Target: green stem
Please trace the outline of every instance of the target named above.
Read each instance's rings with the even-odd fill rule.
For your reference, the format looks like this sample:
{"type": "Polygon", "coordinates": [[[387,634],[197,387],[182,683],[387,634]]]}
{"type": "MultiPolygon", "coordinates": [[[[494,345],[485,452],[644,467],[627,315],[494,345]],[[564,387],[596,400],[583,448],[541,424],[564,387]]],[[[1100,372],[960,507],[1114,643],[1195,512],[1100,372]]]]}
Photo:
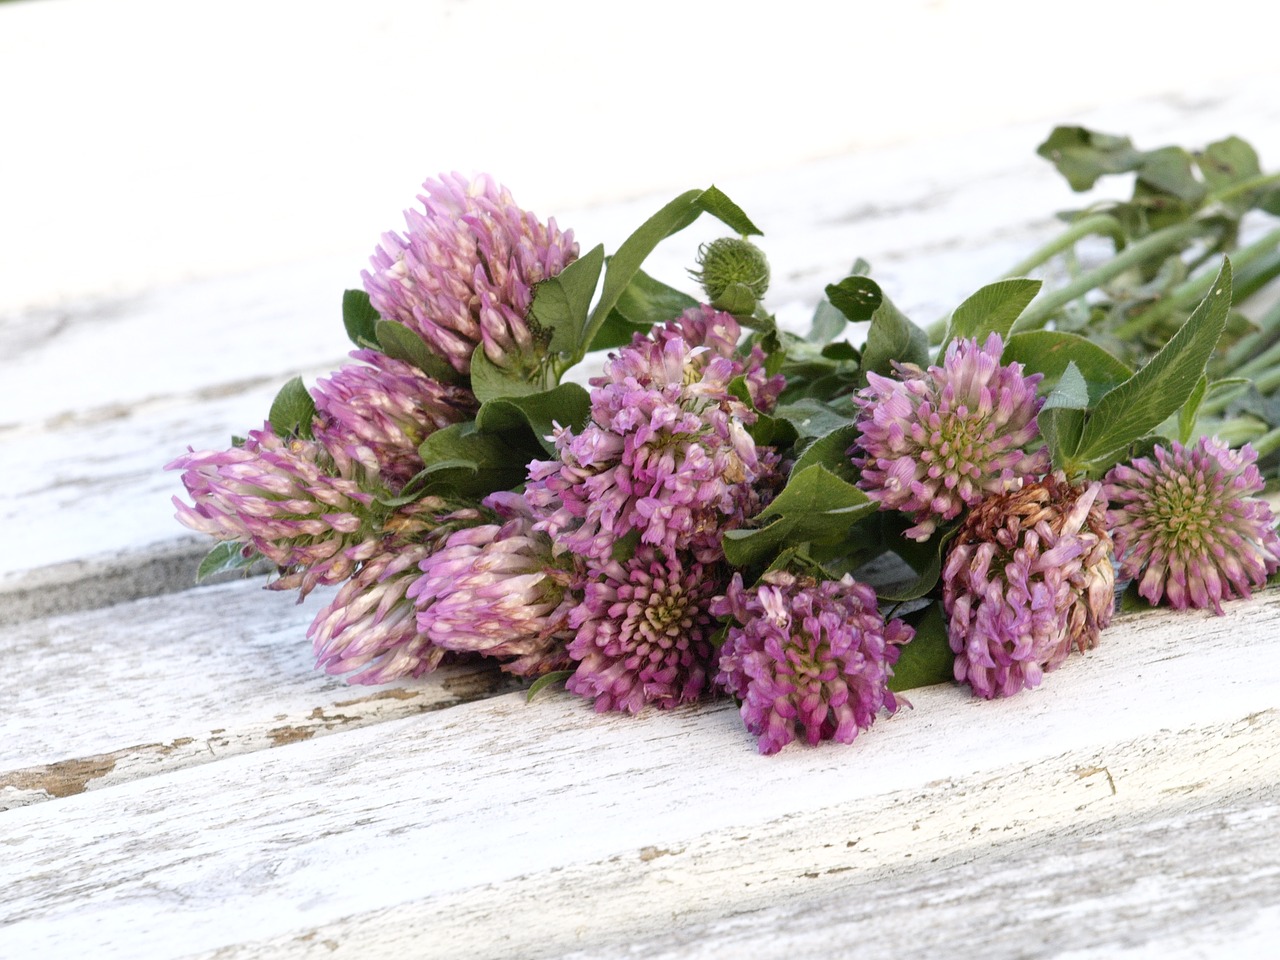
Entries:
{"type": "Polygon", "coordinates": [[[1014,324],[1011,333],[1040,328],[1062,307],[1112,279],[1127,270],[1159,254],[1163,254],[1197,235],[1215,227],[1211,221],[1195,219],[1169,226],[1151,234],[1128,247],[1111,260],[1087,272],[1062,288],[1039,296],[1014,324]]]}
{"type": "Polygon", "coordinates": [[[1221,201],[1231,199],[1239,195],[1258,188],[1280,183],[1280,172],[1268,174],[1261,174],[1231,186],[1219,192],[1211,194],[1208,199],[1212,201],[1221,201]]]}
{"type": "Polygon", "coordinates": [[[1123,250],[1126,244],[1126,238],[1122,225],[1113,215],[1100,213],[1084,217],[1073,222],[1070,227],[1004,273],[1003,278],[1022,277],[1060,252],[1071,247],[1080,239],[1089,235],[1108,235],[1114,240],[1116,251],[1123,250]]]}
{"type": "MultiPolygon", "coordinates": [[[[1166,299],[1152,306],[1116,329],[1113,334],[1120,339],[1129,339],[1143,332],[1159,321],[1181,309],[1185,310],[1204,298],[1219,272],[1216,267],[1188,279],[1174,289],[1166,299]]],[[[1231,256],[1233,271],[1239,273],[1267,254],[1276,255],[1276,245],[1280,243],[1280,229],[1276,229],[1248,245],[1237,250],[1231,256]]],[[[1268,276],[1266,268],[1259,272],[1259,276],[1241,280],[1233,300],[1237,304],[1280,272],[1280,262],[1276,263],[1276,272],[1268,276]],[[1241,289],[1247,281],[1250,285],[1247,290],[1241,289]]]]}

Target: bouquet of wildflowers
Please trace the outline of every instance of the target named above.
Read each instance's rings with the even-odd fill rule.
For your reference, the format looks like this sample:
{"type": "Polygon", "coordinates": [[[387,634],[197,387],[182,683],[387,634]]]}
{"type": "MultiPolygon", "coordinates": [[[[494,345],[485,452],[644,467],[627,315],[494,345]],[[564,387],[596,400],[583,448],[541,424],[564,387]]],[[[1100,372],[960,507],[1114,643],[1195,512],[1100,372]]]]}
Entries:
{"type": "Polygon", "coordinates": [[[797,740],[850,742],[912,687],[954,678],[985,698],[1013,696],[1098,642],[1118,602],[1212,609],[1263,586],[1280,566],[1280,540],[1261,490],[1280,457],[1280,310],[1267,286],[1280,272],[1280,230],[1261,233],[1253,221],[1280,212],[1280,176],[1263,174],[1252,148],[1234,136],[1200,150],[1139,150],[1126,139],[1073,127],[1056,129],[1040,150],[1079,191],[1105,175],[1132,174],[1132,196],[1063,215],[1064,233],[928,329],[912,324],[859,263],[826,291],[807,334],[780,329],[764,304],[770,272],[755,223],[716,187],[682,194],[641,225],[611,256],[526,211],[488,177],[429,180],[404,233],[387,233],[341,307],[354,361],[308,387],[296,378],[281,389],[264,424],[222,451],[191,451],[175,460],[191,502],[175,498],[180,522],[217,540],[200,576],[266,561],[277,571],[267,588],[308,592],[336,586],[308,631],[320,667],[362,684],[424,675],[450,656],[487,656],[537,689],[560,680],[600,711],[667,708],[715,695],[733,696],[764,754],[797,740]],[[730,233],[697,251],[698,300],[641,270],[653,247],[706,213],[730,233]],[[592,351],[608,352],[589,389],[563,377],[592,351]],[[847,335],[850,322],[869,324],[856,344],[847,335]]]}

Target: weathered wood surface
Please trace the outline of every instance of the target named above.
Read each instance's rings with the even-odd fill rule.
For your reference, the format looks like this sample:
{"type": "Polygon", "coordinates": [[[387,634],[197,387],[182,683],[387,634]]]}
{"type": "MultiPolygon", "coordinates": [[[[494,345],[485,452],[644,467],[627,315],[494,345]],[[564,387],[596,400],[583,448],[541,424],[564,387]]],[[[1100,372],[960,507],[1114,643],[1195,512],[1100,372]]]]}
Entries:
{"type": "MultiPolygon", "coordinates": [[[[0,658],[8,666],[0,680],[0,957],[799,956],[1218,956],[1271,956],[1280,925],[1280,593],[1230,605],[1224,618],[1156,613],[1120,618],[1097,651],[1073,659],[1038,691],[1006,703],[982,704],[947,686],[912,692],[914,708],[882,720],[852,748],[793,749],[762,759],[727,702],[632,717],[597,717],[582,700],[550,690],[529,705],[514,681],[486,667],[457,663],[421,680],[360,689],[314,672],[304,630],[322,601],[262,592],[260,579],[187,590],[202,544],[171,520],[176,478],[157,469],[188,445],[213,448],[262,419],[276,387],[297,372],[310,380],[335,366],[347,349],[338,320],[339,290],[356,284],[371,237],[354,257],[313,254],[296,263],[115,295],[0,310],[0,658]]],[[[718,181],[762,225],[775,276],[769,301],[786,323],[802,329],[820,289],[863,255],[894,300],[917,320],[935,319],[1055,230],[1052,212],[1081,204],[1032,151],[1050,124],[993,122],[990,131],[930,137],[718,181]]],[[[1057,118],[1134,134],[1143,147],[1246,135],[1272,167],[1280,161],[1280,104],[1267,83],[1155,98],[1057,118]]],[[[551,212],[585,244],[612,248],[675,190],[551,212]]],[[[652,272],[677,281],[706,229],[659,248],[652,272]]]]}
{"type": "MultiPolygon", "coordinates": [[[[950,942],[959,956],[986,956],[996,947],[1125,945],[1186,932],[1182,946],[1205,938],[1204,911],[1225,936],[1275,921],[1265,909],[1280,901],[1280,712],[1280,647],[1274,637],[1280,594],[1231,605],[1223,618],[1160,613],[1122,620],[1098,650],[1074,660],[1033,695],[987,704],[945,685],[913,693],[914,708],[878,723],[853,748],[799,749],[759,758],[727,703],[628,717],[597,717],[576,697],[508,694],[161,773],[134,764],[132,780],[4,812],[0,954],[26,956],[42,944],[56,956],[78,947],[103,957],[222,951],[221,956],[523,956],[556,955],[572,948],[679,955],[705,930],[727,946],[762,941],[759,955],[782,956],[857,924],[860,951],[872,957],[901,954],[902,924],[916,922],[927,944],[950,942]],[[949,926],[931,930],[935,909],[949,926]]],[[[254,708],[212,703],[196,691],[185,731],[196,740],[211,725],[251,725],[254,708]]],[[[103,673],[129,677],[128,657],[108,658],[103,673]]],[[[109,728],[120,720],[85,707],[85,722],[109,728]]],[[[72,737],[98,751],[111,734],[72,737]]],[[[126,720],[121,746],[138,739],[126,720]]],[[[279,636],[247,651],[286,645],[279,636]]],[[[85,705],[106,702],[90,687],[85,705]]]]}

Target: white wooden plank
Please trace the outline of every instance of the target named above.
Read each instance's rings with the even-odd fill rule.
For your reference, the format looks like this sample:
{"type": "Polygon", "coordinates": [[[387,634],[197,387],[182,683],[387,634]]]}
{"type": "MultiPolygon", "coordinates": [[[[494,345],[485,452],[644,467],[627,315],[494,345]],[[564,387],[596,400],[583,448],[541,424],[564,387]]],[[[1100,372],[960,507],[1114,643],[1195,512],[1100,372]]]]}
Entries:
{"type": "MultiPolygon", "coordinates": [[[[422,955],[524,956],[654,931],[671,922],[717,922],[771,907],[813,885],[808,872],[850,893],[927,854],[967,862],[1003,839],[1020,844],[1029,858],[1042,842],[1087,838],[1100,846],[1113,825],[1149,837],[1168,811],[1213,850],[1213,831],[1195,816],[1221,802],[1245,819],[1274,817],[1280,694],[1279,594],[1229,606],[1224,618],[1163,613],[1122,619],[1098,649],[1051,676],[1040,691],[1000,703],[979,702],[950,686],[917,691],[914,709],[882,722],[852,748],[792,749],[772,758],[758,757],[728,703],[628,717],[598,717],[575,698],[507,695],[4,812],[0,944],[19,956],[39,942],[55,953],[75,945],[98,956],[177,955],[237,946],[252,955],[267,940],[284,956],[333,939],[355,956],[394,956],[411,941],[422,955]]],[[[1248,860],[1240,874],[1229,860],[1221,876],[1270,883],[1248,860]]],[[[980,904],[988,925],[1007,922],[1002,903],[980,904]]],[[[1117,884],[1081,913],[1093,917],[1122,889],[1117,884]]],[[[1000,890],[1032,881],[1017,871],[993,882],[1000,890]]],[[[1132,858],[1131,884],[1159,866],[1132,858]]],[[[1257,856],[1275,859],[1274,847],[1251,835],[1257,856]]],[[[896,933],[879,955],[902,948],[896,933]]]]}
{"type": "Polygon", "coordinates": [[[432,710],[514,689],[521,683],[485,663],[445,665],[428,677],[375,686],[354,686],[316,671],[305,629],[325,601],[320,590],[300,607],[291,595],[261,590],[262,577],[68,616],[50,617],[18,624],[0,634],[0,659],[25,666],[0,674],[0,701],[5,711],[5,736],[0,739],[0,810],[97,789],[151,775],[432,710]]]}

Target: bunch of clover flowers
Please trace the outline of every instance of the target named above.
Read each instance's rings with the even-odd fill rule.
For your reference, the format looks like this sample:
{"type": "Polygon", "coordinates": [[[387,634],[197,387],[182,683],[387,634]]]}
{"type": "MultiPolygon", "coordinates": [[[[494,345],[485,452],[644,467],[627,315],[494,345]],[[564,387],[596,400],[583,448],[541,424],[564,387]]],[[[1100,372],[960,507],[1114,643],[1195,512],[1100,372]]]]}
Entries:
{"type": "MultiPolygon", "coordinates": [[[[553,556],[570,558],[581,574],[581,600],[570,612],[567,653],[574,666],[566,688],[593,700],[596,709],[636,712],[649,704],[664,708],[696,700],[710,689],[715,673],[715,621],[709,606],[729,578],[721,544],[725,531],[740,527],[766,504],[780,481],[778,454],[756,446],[748,431],[757,414],[730,391],[730,381],[751,371],[756,358],[739,359],[734,353],[741,328],[732,316],[700,306],[612,354],[601,377],[593,378],[589,420],[579,429],[560,428],[555,435],[556,459],[532,463],[524,498],[539,519],[534,526],[550,538],[553,556]]],[[[759,396],[775,395],[781,385],[758,378],[759,396]]]]}

